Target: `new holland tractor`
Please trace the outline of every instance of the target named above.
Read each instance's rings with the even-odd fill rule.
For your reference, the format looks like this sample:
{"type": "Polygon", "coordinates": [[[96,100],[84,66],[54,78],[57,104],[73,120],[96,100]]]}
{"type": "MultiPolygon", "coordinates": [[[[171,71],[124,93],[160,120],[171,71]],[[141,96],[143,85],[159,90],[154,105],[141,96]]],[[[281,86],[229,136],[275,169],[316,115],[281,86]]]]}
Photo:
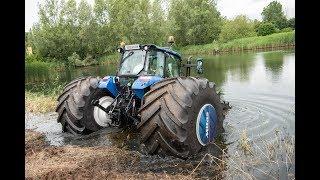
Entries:
{"type": "Polygon", "coordinates": [[[222,122],[225,116],[225,112],[230,108],[229,104],[220,99],[220,94],[216,92],[215,84],[204,78],[198,77],[190,77],[190,71],[193,66],[200,75],[203,71],[203,60],[198,58],[195,64],[191,64],[191,56],[184,65],[180,54],[172,50],[171,46],[169,47],[161,47],[151,44],[140,44],[126,45],[122,44],[118,50],[121,56],[118,69],[115,76],[106,76],[101,79],[98,77],[82,77],[74,80],[66,85],[63,92],[58,98],[58,104],[56,108],[58,115],[57,121],[62,124],[62,131],[69,132],[78,135],[88,134],[103,128],[124,128],[133,127],[139,132],[141,141],[148,153],[153,154],[162,153],[175,156],[182,158],[187,158],[195,154],[203,147],[213,142],[217,134],[223,131],[222,122]]]}

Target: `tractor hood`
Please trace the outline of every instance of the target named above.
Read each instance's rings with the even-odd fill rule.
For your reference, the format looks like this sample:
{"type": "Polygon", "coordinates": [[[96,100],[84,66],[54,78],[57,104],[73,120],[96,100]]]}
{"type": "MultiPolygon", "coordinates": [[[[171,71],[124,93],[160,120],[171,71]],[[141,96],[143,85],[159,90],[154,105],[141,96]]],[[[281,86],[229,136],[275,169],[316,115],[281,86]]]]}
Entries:
{"type": "MultiPolygon", "coordinates": [[[[132,90],[139,99],[142,99],[144,95],[147,91],[150,86],[162,80],[164,78],[157,76],[140,76],[133,82],[132,87],[131,85],[132,90]]],[[[117,86],[115,82],[116,76],[105,76],[104,78],[100,80],[98,87],[102,89],[106,89],[113,98],[115,98],[118,94],[119,92],[117,86]]]]}
{"type": "Polygon", "coordinates": [[[109,92],[109,93],[114,99],[118,94],[118,90],[115,82],[115,78],[117,77],[113,76],[106,76],[102,79],[101,79],[98,85],[98,88],[105,89],[109,92]]]}
{"type": "Polygon", "coordinates": [[[164,78],[157,76],[141,76],[137,79],[136,79],[132,85],[132,89],[135,94],[138,98],[142,99],[142,98],[147,91],[146,89],[152,85],[162,80],[164,78]]]}

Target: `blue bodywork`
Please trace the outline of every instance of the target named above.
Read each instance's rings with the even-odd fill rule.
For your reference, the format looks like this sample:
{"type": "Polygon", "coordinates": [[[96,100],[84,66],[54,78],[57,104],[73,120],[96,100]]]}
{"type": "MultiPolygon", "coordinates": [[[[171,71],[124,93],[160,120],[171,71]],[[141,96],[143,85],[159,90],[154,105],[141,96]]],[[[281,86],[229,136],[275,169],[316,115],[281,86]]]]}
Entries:
{"type": "MultiPolygon", "coordinates": [[[[142,99],[145,93],[145,89],[158,82],[162,80],[164,78],[157,76],[140,76],[139,78],[134,81],[132,85],[132,89],[135,95],[140,99],[142,99]]],[[[114,98],[118,95],[119,92],[116,85],[115,80],[116,76],[105,76],[104,78],[100,80],[98,87],[99,88],[107,90],[110,95],[114,98]]]]}
{"type": "Polygon", "coordinates": [[[137,80],[136,79],[132,85],[132,89],[136,96],[140,99],[142,99],[145,93],[146,93],[145,90],[148,86],[149,87],[154,84],[162,80],[164,78],[157,76],[140,76],[137,80]]]}
{"type": "Polygon", "coordinates": [[[115,98],[118,94],[119,93],[117,87],[115,83],[115,80],[116,76],[105,76],[104,78],[100,80],[98,87],[98,88],[105,89],[106,89],[113,98],[115,98]]]}

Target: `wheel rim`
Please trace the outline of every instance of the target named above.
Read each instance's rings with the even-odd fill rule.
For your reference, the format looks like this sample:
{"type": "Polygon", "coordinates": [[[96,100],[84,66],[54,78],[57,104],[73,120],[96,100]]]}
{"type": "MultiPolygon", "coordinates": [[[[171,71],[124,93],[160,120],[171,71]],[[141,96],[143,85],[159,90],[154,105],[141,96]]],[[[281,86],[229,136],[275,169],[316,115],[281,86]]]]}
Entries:
{"type": "Polygon", "coordinates": [[[197,138],[199,142],[202,146],[204,146],[214,141],[215,133],[215,128],[217,120],[217,117],[215,108],[210,104],[206,104],[202,106],[198,114],[197,119],[196,126],[196,130],[197,138]]]}
{"type": "MultiPolygon", "coordinates": [[[[111,125],[111,119],[110,115],[109,115],[104,111],[98,107],[94,106],[93,113],[95,122],[99,125],[103,127],[105,127],[109,126],[110,123],[111,125]]],[[[112,97],[108,96],[105,96],[99,99],[99,104],[105,108],[107,108],[111,104],[114,99],[112,97]]]]}

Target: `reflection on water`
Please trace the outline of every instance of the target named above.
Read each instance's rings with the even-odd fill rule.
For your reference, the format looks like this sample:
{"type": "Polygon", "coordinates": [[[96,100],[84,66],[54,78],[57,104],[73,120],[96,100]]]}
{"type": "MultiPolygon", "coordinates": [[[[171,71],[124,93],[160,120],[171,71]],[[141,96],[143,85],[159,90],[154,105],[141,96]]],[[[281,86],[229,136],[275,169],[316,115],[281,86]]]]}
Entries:
{"type": "MultiPolygon", "coordinates": [[[[274,52],[250,53],[228,55],[208,56],[200,56],[204,58],[204,72],[203,76],[216,83],[219,88],[223,91],[223,98],[231,104],[232,108],[227,115],[224,124],[225,132],[221,140],[217,142],[224,153],[213,154],[219,152],[215,146],[209,147],[192,160],[187,161],[184,165],[180,164],[181,169],[195,168],[189,165],[199,163],[204,154],[208,153],[213,156],[225,156],[225,162],[227,162],[227,167],[220,168],[220,171],[224,170],[228,177],[235,177],[248,179],[247,175],[240,171],[245,169],[256,177],[265,179],[274,178],[286,179],[290,174],[294,173],[294,158],[288,158],[286,152],[292,152],[292,149],[280,149],[291,147],[290,142],[295,136],[295,55],[294,51],[278,51],[274,52]],[[251,150],[251,155],[247,156],[242,153],[245,148],[251,150]],[[233,170],[240,172],[241,176],[235,175],[233,170]],[[249,162],[253,163],[249,167],[249,162]],[[254,165],[253,160],[256,160],[254,165]]],[[[111,137],[106,138],[107,135],[97,135],[92,138],[73,140],[67,137],[62,138],[61,131],[54,119],[50,119],[52,120],[45,122],[50,124],[49,128],[42,128],[42,131],[46,133],[52,144],[59,145],[59,143],[65,144],[106,145],[115,144],[126,141],[128,145],[132,141],[128,140],[128,137],[116,137],[117,141],[111,141],[111,137]]],[[[117,67],[113,66],[101,66],[89,67],[60,72],[57,79],[46,80],[45,84],[49,86],[61,85],[79,76],[90,75],[102,76],[115,73],[117,67]]],[[[199,166],[204,177],[213,177],[212,173],[217,173],[212,169],[208,168],[208,162],[212,166],[216,168],[213,158],[209,157],[205,158],[206,165],[199,166]]],[[[154,171],[164,171],[158,166],[164,159],[157,158],[151,161],[149,157],[145,157],[140,161],[153,162],[154,166],[146,166],[146,169],[154,171]]],[[[36,88],[39,83],[34,81],[38,77],[26,77],[26,89],[34,91],[40,90],[36,88]]],[[[168,169],[173,168],[175,162],[180,160],[166,159],[168,169]]],[[[36,125],[30,121],[31,124],[41,130],[41,121],[36,125]]],[[[137,144],[131,143],[130,147],[134,149],[137,144]]]]}
{"type": "Polygon", "coordinates": [[[281,59],[285,58],[282,53],[278,52],[280,53],[266,53],[262,54],[263,56],[266,69],[267,73],[270,73],[271,80],[274,82],[277,82],[279,77],[281,77],[282,70],[283,66],[284,60],[279,61],[279,59],[281,59]]]}

